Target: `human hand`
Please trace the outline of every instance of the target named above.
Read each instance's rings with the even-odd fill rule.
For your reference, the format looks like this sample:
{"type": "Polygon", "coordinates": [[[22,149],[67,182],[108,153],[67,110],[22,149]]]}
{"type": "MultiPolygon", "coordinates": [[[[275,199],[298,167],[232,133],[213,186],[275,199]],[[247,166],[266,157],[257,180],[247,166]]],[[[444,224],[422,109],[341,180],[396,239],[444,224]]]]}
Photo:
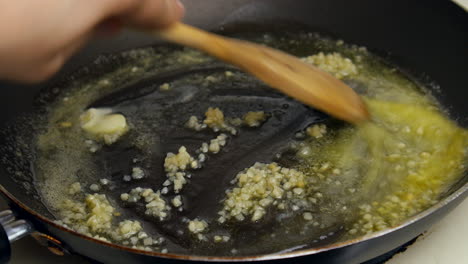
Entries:
{"type": "Polygon", "coordinates": [[[0,79],[6,79],[16,81],[33,83],[45,80],[57,72],[66,61],[73,54],[98,32],[103,29],[117,28],[116,23],[109,23],[109,21],[117,21],[123,25],[140,28],[160,28],[168,25],[180,19],[183,15],[184,11],[183,7],[178,0],[39,0],[0,0],[0,79]]]}

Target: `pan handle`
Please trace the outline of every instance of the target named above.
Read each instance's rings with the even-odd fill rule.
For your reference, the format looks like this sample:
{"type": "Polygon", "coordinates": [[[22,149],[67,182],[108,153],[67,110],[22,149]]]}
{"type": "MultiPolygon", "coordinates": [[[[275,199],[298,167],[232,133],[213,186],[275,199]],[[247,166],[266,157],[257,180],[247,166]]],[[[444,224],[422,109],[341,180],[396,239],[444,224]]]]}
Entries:
{"type": "Polygon", "coordinates": [[[15,241],[20,239],[28,234],[32,233],[33,229],[30,223],[24,220],[16,219],[16,218],[11,210],[0,211],[0,263],[6,263],[10,260],[11,252],[11,248],[10,244],[15,241]]]}

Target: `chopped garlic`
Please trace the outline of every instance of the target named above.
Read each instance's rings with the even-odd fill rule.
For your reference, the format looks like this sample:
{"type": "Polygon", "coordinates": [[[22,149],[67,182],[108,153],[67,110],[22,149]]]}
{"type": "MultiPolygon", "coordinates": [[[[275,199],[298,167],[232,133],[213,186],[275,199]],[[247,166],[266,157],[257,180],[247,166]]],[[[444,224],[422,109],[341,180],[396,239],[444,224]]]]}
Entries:
{"type": "Polygon", "coordinates": [[[133,168],[132,169],[132,173],[131,177],[136,180],[144,178],[145,174],[143,170],[139,167],[135,167],[133,168]]]}
{"type": "Polygon", "coordinates": [[[267,118],[267,116],[264,111],[259,111],[253,112],[251,111],[244,115],[243,119],[245,124],[250,127],[257,127],[261,125],[267,118]]]}
{"type": "Polygon", "coordinates": [[[174,207],[180,207],[182,204],[182,200],[180,195],[178,195],[171,200],[173,201],[171,201],[174,207]]]}
{"type": "Polygon", "coordinates": [[[334,52],[335,53],[325,54],[321,52],[317,54],[303,58],[302,59],[304,62],[312,64],[325,71],[332,74],[338,79],[342,79],[349,76],[354,76],[358,74],[358,70],[355,64],[348,58],[343,57],[341,54],[334,52]]]}
{"type": "Polygon", "coordinates": [[[189,231],[195,234],[201,233],[201,232],[205,231],[205,230],[208,226],[207,222],[203,220],[194,219],[188,223],[188,227],[189,231]]]}
{"type": "Polygon", "coordinates": [[[169,83],[165,83],[161,85],[160,84],[159,89],[162,91],[167,91],[171,89],[171,87],[169,83]]]}
{"type": "MultiPolygon", "coordinates": [[[[259,221],[266,213],[266,207],[270,206],[276,200],[280,201],[284,198],[287,190],[293,189],[292,196],[299,198],[303,198],[305,194],[303,187],[305,186],[305,175],[297,170],[284,168],[275,163],[266,164],[260,163],[256,163],[251,167],[236,175],[237,187],[227,191],[225,200],[223,202],[223,209],[217,213],[220,215],[219,222],[223,222],[227,219],[235,219],[242,222],[248,215],[252,221],[259,221]]],[[[284,207],[279,205],[278,208],[284,207]]]]}
{"type": "Polygon", "coordinates": [[[327,130],[327,129],[326,125],[322,124],[316,124],[312,126],[311,126],[306,129],[306,133],[310,136],[316,138],[316,139],[321,138],[326,134],[327,130]]]}
{"type": "Polygon", "coordinates": [[[73,195],[82,191],[81,188],[81,184],[78,182],[74,182],[76,183],[71,184],[68,190],[68,193],[71,195],[73,195]]]}
{"type": "Polygon", "coordinates": [[[237,131],[234,127],[227,123],[225,119],[224,114],[219,108],[215,108],[209,107],[205,114],[205,120],[202,122],[210,128],[215,132],[222,131],[226,131],[232,134],[232,135],[236,135],[237,131]]]}
{"type": "Polygon", "coordinates": [[[218,129],[225,125],[224,119],[224,115],[222,111],[218,108],[213,108],[209,107],[205,114],[206,118],[205,117],[204,123],[209,127],[214,129],[218,129]]]}
{"type": "Polygon", "coordinates": [[[185,170],[189,165],[194,160],[187,151],[187,149],[183,146],[179,148],[178,154],[168,153],[166,156],[164,165],[166,172],[175,172],[179,170],[185,170]]]}

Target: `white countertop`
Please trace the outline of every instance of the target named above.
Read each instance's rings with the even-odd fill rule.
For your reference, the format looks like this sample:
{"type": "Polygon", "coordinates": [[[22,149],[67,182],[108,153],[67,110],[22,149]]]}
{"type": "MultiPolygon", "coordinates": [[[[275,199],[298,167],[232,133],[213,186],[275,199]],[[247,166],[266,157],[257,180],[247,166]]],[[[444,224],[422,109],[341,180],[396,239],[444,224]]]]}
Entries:
{"type": "Polygon", "coordinates": [[[468,227],[467,223],[468,217],[468,199],[465,199],[457,208],[430,229],[405,251],[396,255],[389,261],[385,264],[468,264],[468,227]]]}

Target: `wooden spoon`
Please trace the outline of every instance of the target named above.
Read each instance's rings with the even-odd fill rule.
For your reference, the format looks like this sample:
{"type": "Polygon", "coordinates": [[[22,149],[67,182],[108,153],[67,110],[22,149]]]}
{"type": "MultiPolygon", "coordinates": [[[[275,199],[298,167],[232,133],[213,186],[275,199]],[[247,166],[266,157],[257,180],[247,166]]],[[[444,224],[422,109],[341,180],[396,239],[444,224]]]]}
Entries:
{"type": "Polygon", "coordinates": [[[312,106],[338,118],[353,123],[359,123],[369,119],[369,114],[365,105],[359,96],[348,86],[333,76],[294,57],[278,50],[249,42],[224,37],[201,30],[182,23],[175,23],[167,28],[154,32],[154,34],[172,42],[198,49],[245,70],[271,86],[304,103],[312,106]]]}

